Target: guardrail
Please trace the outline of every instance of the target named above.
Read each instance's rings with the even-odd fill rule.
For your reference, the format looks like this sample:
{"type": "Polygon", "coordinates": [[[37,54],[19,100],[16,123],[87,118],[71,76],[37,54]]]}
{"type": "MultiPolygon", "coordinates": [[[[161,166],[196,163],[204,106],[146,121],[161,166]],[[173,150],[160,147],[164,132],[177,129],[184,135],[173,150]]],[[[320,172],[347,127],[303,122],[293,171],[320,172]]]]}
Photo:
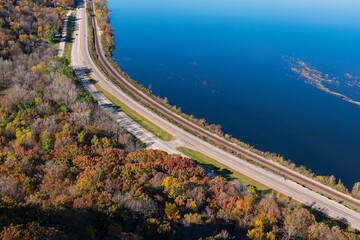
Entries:
{"type": "Polygon", "coordinates": [[[148,97],[137,89],[120,75],[108,62],[102,50],[101,44],[96,21],[94,2],[90,0],[92,10],[91,19],[93,26],[96,55],[103,68],[106,70],[109,75],[130,93],[144,103],[178,124],[207,139],[214,143],[245,157],[246,158],[259,164],[310,189],[342,202],[346,202],[356,208],[360,209],[360,201],[352,197],[337,191],[314,180],[293,171],[276,163],[271,160],[262,157],[250,151],[228,141],[216,135],[211,133],[200,127],[184,119],[148,97]]]}

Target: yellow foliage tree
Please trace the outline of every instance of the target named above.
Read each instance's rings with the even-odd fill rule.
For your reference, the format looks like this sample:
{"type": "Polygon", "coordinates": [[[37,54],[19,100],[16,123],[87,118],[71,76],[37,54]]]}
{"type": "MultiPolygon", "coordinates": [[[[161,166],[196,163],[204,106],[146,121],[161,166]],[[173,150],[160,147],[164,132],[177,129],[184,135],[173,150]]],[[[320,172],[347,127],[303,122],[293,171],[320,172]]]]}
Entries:
{"type": "Polygon", "coordinates": [[[254,228],[250,230],[248,230],[247,236],[249,239],[256,240],[275,240],[275,234],[271,232],[265,233],[264,230],[264,226],[262,221],[260,220],[256,220],[254,226],[254,228]]]}
{"type": "Polygon", "coordinates": [[[40,26],[39,25],[37,33],[39,37],[42,37],[43,35],[43,28],[40,26]]]}
{"type": "Polygon", "coordinates": [[[20,6],[16,6],[15,8],[21,15],[22,12],[20,6]]]}
{"type": "Polygon", "coordinates": [[[170,221],[175,221],[177,222],[180,218],[179,211],[175,203],[170,203],[166,202],[165,209],[165,213],[167,217],[170,221]]]}
{"type": "Polygon", "coordinates": [[[165,177],[163,181],[162,186],[164,186],[164,192],[168,193],[168,195],[170,198],[174,198],[181,193],[181,192],[183,188],[181,182],[176,178],[168,176],[169,177],[165,177]]]}

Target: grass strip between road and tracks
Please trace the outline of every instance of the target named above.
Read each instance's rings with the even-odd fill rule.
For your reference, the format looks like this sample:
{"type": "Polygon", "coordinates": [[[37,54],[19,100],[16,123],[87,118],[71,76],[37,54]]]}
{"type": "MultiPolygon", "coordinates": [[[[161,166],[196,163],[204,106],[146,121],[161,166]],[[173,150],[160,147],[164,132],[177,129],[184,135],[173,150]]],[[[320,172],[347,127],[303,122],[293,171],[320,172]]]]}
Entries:
{"type": "MultiPolygon", "coordinates": [[[[255,186],[257,190],[261,192],[266,195],[271,195],[269,194],[276,193],[272,189],[248,177],[230,169],[224,165],[209,157],[201,153],[191,149],[184,147],[178,147],[177,150],[199,162],[203,166],[213,171],[217,174],[228,179],[229,180],[238,179],[241,184],[255,186]]],[[[327,216],[323,213],[319,211],[315,210],[310,207],[300,203],[293,199],[290,200],[295,203],[297,207],[303,207],[308,209],[315,217],[318,222],[324,223],[331,227],[338,226],[345,231],[348,232],[356,233],[356,230],[339,221],[333,219],[327,216]]],[[[286,198],[286,196],[280,193],[277,193],[277,198],[286,198]]]]}
{"type": "MultiPolygon", "coordinates": [[[[90,19],[88,22],[88,27],[90,32],[89,35],[89,51],[91,56],[101,71],[107,76],[119,87],[127,94],[142,105],[148,108],[154,112],[158,115],[188,132],[217,147],[235,156],[240,157],[252,164],[258,165],[263,168],[267,170],[275,173],[283,177],[282,173],[276,171],[261,164],[248,159],[242,155],[235,152],[225,147],[200,136],[188,128],[169,118],[155,109],[151,108],[150,106],[145,104],[140,100],[133,95],[126,89],[118,83],[116,81],[113,77],[106,73],[106,71],[101,65],[101,63],[96,61],[96,54],[94,42],[90,40],[94,38],[93,33],[93,29],[92,22],[90,19]]],[[[261,152],[253,151],[246,143],[244,147],[239,144],[239,146],[249,150],[261,156],[263,156],[261,152]]],[[[347,203],[344,204],[343,200],[335,199],[335,201],[340,202],[344,205],[354,210],[360,211],[347,203]]],[[[328,196],[327,193],[320,192],[320,194],[326,196],[327,198],[334,199],[328,196]]],[[[125,74],[124,78],[130,82],[131,79],[125,74]]],[[[315,192],[319,192],[311,188],[312,187],[304,186],[315,192]]],[[[123,74],[122,73],[118,71],[119,74],[123,74]]],[[[266,155],[263,157],[268,158],[266,155]]],[[[115,63],[109,63],[112,65],[115,63]]],[[[252,178],[251,181],[255,181],[252,178]]],[[[147,93],[144,91],[146,95],[147,93]]],[[[142,91],[141,89],[138,90],[142,91]]],[[[297,182],[296,180],[293,181],[297,182]]],[[[289,166],[284,166],[287,167],[289,166]]],[[[266,188],[269,189],[271,188],[266,188]]]]}
{"type": "MultiPolygon", "coordinates": [[[[262,192],[262,194],[267,195],[274,193],[274,191],[268,187],[248,177],[230,169],[224,165],[209,157],[201,153],[191,149],[184,147],[178,147],[177,150],[181,152],[187,156],[197,161],[202,165],[207,168],[213,171],[217,174],[230,180],[238,179],[241,184],[255,186],[258,191],[262,192]]],[[[111,101],[114,105],[118,107],[127,115],[142,126],[153,134],[157,136],[157,131],[162,131],[167,139],[173,139],[173,136],[171,135],[152,123],[148,121],[134,111],[110,93],[103,89],[98,83],[94,84],[98,91],[102,92],[105,97],[111,101]],[[144,122],[148,122],[145,126],[144,122]]],[[[292,201],[296,202],[298,207],[305,207],[314,214],[317,220],[326,224],[330,226],[338,226],[342,229],[349,232],[356,232],[355,230],[335,220],[328,217],[322,213],[312,209],[307,206],[292,200],[292,201]]],[[[285,198],[285,195],[278,193],[277,198],[285,198]]],[[[158,138],[164,140],[164,138],[158,138]]]]}
{"type": "Polygon", "coordinates": [[[94,84],[94,85],[98,91],[100,91],[105,97],[122,111],[133,120],[157,137],[162,140],[165,141],[170,141],[175,139],[172,135],[153,123],[143,117],[135,111],[122,102],[120,100],[110,93],[102,88],[98,83],[94,84]]]}
{"type": "Polygon", "coordinates": [[[265,186],[260,183],[237,172],[232,170],[224,165],[213,159],[201,153],[191,149],[184,147],[178,147],[177,150],[181,152],[191,158],[192,158],[197,161],[202,165],[207,168],[213,171],[217,174],[230,180],[238,179],[241,184],[255,186],[257,190],[262,192],[265,194],[269,194],[273,191],[270,188],[265,186]]]}

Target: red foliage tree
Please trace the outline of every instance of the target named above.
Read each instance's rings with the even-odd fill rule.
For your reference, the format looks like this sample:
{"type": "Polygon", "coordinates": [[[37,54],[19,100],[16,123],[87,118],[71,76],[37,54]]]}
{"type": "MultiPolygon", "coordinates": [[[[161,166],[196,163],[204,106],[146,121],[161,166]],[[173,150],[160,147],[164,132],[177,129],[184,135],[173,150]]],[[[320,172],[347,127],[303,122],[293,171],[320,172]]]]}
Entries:
{"type": "Polygon", "coordinates": [[[112,157],[116,157],[120,160],[123,160],[124,158],[124,150],[116,148],[108,148],[103,151],[103,156],[105,157],[107,156],[112,157]]]}
{"type": "Polygon", "coordinates": [[[177,170],[190,171],[196,168],[197,162],[194,160],[189,158],[175,157],[177,158],[173,158],[166,160],[163,164],[162,162],[162,167],[166,169],[173,170],[177,170]]]}

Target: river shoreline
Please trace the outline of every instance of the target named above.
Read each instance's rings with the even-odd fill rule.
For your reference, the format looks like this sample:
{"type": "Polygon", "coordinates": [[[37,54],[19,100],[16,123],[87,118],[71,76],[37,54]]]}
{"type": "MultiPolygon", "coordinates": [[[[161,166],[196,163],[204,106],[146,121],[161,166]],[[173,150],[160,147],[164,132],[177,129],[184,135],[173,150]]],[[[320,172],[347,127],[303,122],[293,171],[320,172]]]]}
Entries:
{"type": "MultiPolygon", "coordinates": [[[[120,64],[119,61],[119,58],[115,56],[114,55],[114,59],[119,63],[117,64],[120,64]]],[[[292,164],[288,163],[290,164],[285,164],[288,165],[290,166],[292,164]]],[[[350,187],[352,186],[348,186],[350,185],[348,184],[347,183],[348,187],[350,187]]],[[[301,168],[301,172],[303,169],[304,168],[301,168]]],[[[281,160],[282,161],[283,161],[282,157],[281,160]]],[[[116,54],[116,49],[115,52],[116,54]]],[[[121,61],[120,62],[124,62],[122,61],[121,61]]],[[[115,38],[116,40],[116,37],[115,38]]],[[[154,90],[154,87],[153,88],[154,90]]]]}

